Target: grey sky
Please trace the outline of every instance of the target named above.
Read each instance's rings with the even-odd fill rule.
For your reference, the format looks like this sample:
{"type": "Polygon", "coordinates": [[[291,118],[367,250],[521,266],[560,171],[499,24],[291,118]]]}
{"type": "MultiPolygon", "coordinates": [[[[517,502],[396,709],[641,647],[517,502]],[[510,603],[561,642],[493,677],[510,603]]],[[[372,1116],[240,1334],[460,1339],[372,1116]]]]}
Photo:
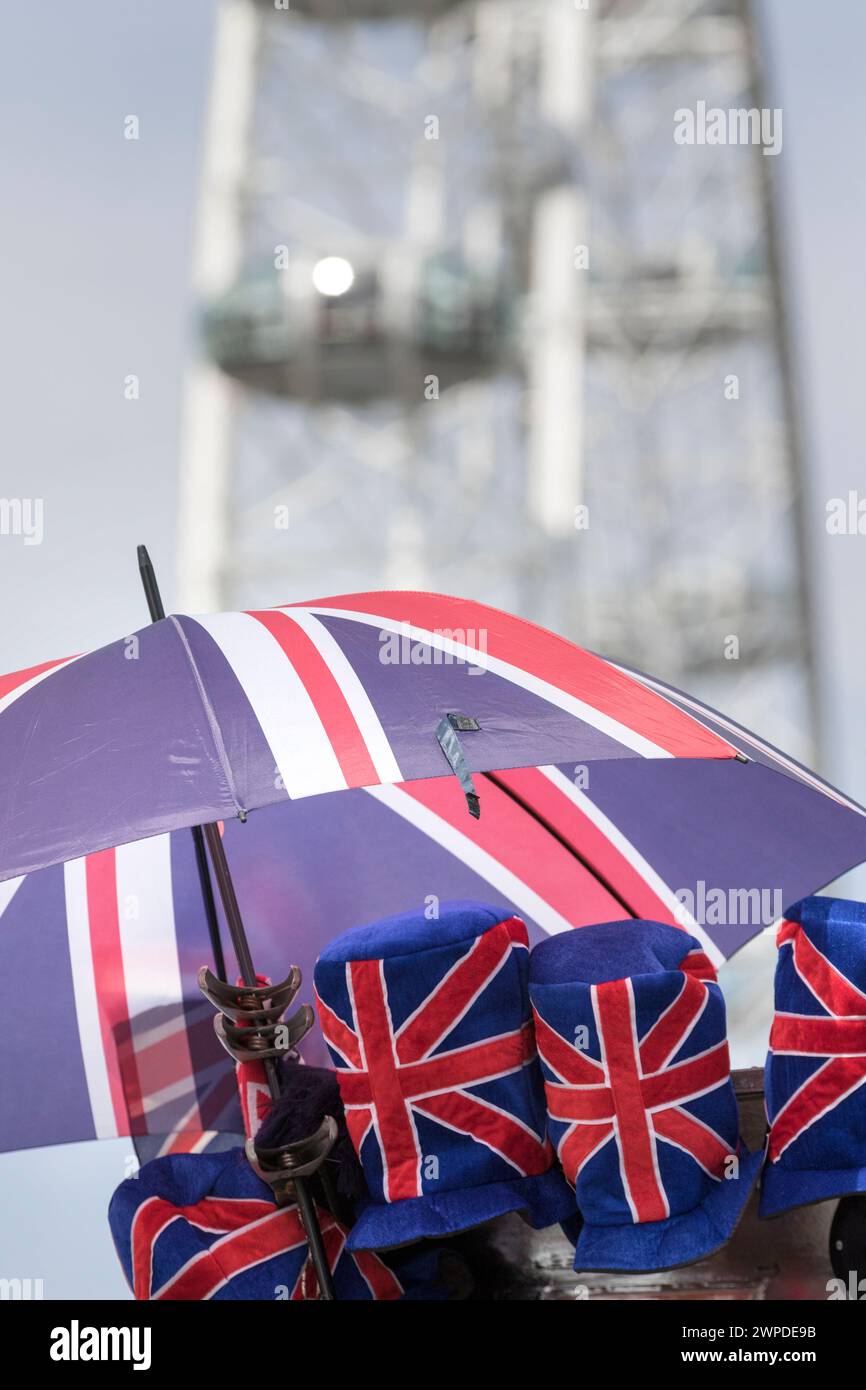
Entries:
{"type": "Polygon", "coordinates": [[[3,538],[0,619],[3,671],[101,643],[145,620],[135,561],[135,541],[149,540],[168,596],[172,587],[181,372],[191,325],[187,280],[214,1],[90,0],[81,6],[6,6],[0,24],[2,147],[0,294],[4,330],[0,339],[3,429],[0,495],[45,498],[45,542],[28,548],[17,538],[3,538]],[[124,400],[124,378],[132,372],[140,377],[140,400],[124,400]],[[140,140],[122,138],[127,114],[140,117],[140,140]]]}
{"type": "MultiPolygon", "coordinates": [[[[182,371],[190,340],[189,266],[204,96],[215,0],[91,0],[71,6],[6,6],[0,24],[0,223],[2,227],[0,371],[3,429],[0,496],[45,498],[45,541],[26,548],[19,538],[0,537],[0,671],[100,644],[143,623],[144,613],[133,549],[142,538],[151,545],[168,605],[173,590],[176,486],[182,371]],[[122,384],[130,372],[141,379],[141,400],[125,401],[122,384]],[[141,119],[140,141],[123,140],[123,120],[130,113],[141,119]]],[[[810,469],[809,528],[824,669],[826,739],[821,770],[866,800],[866,741],[861,730],[866,688],[861,619],[866,539],[826,536],[825,499],[865,485],[862,457],[866,407],[862,378],[866,352],[863,253],[866,207],[861,141],[866,119],[862,56],[866,48],[866,7],[857,0],[766,0],[771,49],[772,102],[784,108],[784,149],[778,159],[793,277],[792,300],[810,469]]],[[[46,1297],[117,1297],[126,1293],[104,1221],[108,1197],[122,1176],[128,1143],[64,1147],[0,1157],[0,1275],[44,1278],[46,1297]]]]}
{"type": "Polygon", "coordinates": [[[772,42],[768,60],[774,104],[783,106],[785,149],[779,158],[783,197],[783,226],[790,253],[790,304],[796,335],[799,389],[806,431],[808,536],[814,563],[813,585],[819,653],[823,664],[823,772],[866,801],[866,742],[863,737],[863,711],[866,706],[866,657],[858,626],[866,573],[866,541],[860,536],[827,536],[825,502],[857,488],[866,496],[863,441],[866,436],[866,394],[863,389],[863,366],[866,361],[865,268],[862,248],[866,221],[866,178],[863,171],[862,136],[866,106],[861,60],[866,42],[866,7],[853,0],[834,0],[817,8],[804,0],[767,0],[764,6],[772,42]]]}
{"type": "MultiPolygon", "coordinates": [[[[45,498],[44,544],[26,547],[19,538],[0,537],[0,671],[94,646],[142,625],[146,618],[136,565],[135,544],[146,539],[156,562],[167,603],[172,592],[182,370],[190,335],[189,267],[214,0],[88,0],[84,5],[5,6],[0,23],[0,122],[2,133],[0,296],[0,393],[3,425],[0,496],[45,498]],[[139,401],[124,400],[124,378],[133,372],[142,380],[139,401]],[[140,117],[140,141],[123,139],[123,119],[131,113],[140,117]]],[[[128,1297],[108,1232],[106,1209],[111,1192],[123,1176],[129,1143],[119,1140],[0,1157],[0,1276],[44,1279],[45,1297],[128,1297]]]]}

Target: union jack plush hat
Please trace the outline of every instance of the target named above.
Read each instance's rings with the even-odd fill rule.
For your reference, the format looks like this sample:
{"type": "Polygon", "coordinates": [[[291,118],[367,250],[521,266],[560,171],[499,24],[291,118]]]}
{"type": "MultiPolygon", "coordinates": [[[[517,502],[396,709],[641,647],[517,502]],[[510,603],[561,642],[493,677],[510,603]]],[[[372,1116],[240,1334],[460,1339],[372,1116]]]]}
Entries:
{"type": "Polygon", "coordinates": [[[775,982],[775,1013],[765,1074],[765,1089],[770,1129],[766,1164],[762,1180],[761,1214],[769,1217],[791,1207],[866,1190],[866,905],[827,897],[809,897],[789,908],[777,934],[778,954],[775,982]]]}
{"type": "Polygon", "coordinates": [[[724,1003],[712,966],[696,940],[679,928],[650,921],[628,921],[586,926],[546,940],[533,950],[530,965],[530,993],[535,1014],[537,1045],[545,1076],[549,1125],[566,1176],[574,1186],[583,1223],[576,1237],[575,1270],[657,1270],[690,1263],[710,1254],[729,1239],[757,1177],[762,1156],[748,1154],[739,1139],[738,1111],[730,1074],[724,1003]]]}
{"type": "Polygon", "coordinates": [[[315,979],[320,1022],[336,1065],[349,1130],[372,1193],[348,1239],[349,1249],[379,1248],[462,1230],[509,1211],[521,1210],[536,1227],[554,1224],[573,1213],[573,1195],[555,1166],[553,1151],[546,1138],[543,1081],[536,1056],[527,985],[528,939],[525,924],[506,910],[465,902],[442,904],[434,921],[417,911],[346,932],[331,943],[316,962],[315,979]]]}
{"type": "MultiPolygon", "coordinates": [[[[111,1231],[124,1272],[136,1300],[295,1300],[318,1297],[317,1282],[297,1207],[276,1207],[271,1189],[255,1175],[241,1148],[210,1154],[179,1154],[156,1159],[144,1165],[136,1178],[126,1180],[115,1192],[108,1211],[111,1231]]],[[[430,1280],[433,1270],[410,1263],[398,1273],[370,1250],[351,1254],[346,1249],[347,1231],[325,1210],[318,1217],[339,1300],[393,1300],[419,1296],[420,1282],[430,1280]]],[[[423,1297],[446,1297],[432,1282],[424,1284],[423,1297]]]]}

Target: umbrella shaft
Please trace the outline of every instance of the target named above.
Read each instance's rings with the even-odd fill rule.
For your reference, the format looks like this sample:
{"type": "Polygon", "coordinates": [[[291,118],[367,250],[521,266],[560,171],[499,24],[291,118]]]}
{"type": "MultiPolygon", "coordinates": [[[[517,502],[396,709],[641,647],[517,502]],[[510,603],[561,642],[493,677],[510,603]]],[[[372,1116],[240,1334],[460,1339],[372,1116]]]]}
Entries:
{"type": "MultiPolygon", "coordinates": [[[[236,958],[243,984],[256,987],[258,981],[218,826],[209,822],[203,829],[236,958]]],[[[296,1178],[294,1182],[296,1200],[307,1237],[311,1257],[322,1299],[328,1301],[335,1300],[335,1292],[313,1199],[304,1179],[296,1178]]],[[[279,1071],[275,1058],[265,1058],[264,1063],[270,1094],[276,1100],[281,1094],[279,1071]]]]}
{"type": "Polygon", "coordinates": [[[294,1181],[295,1194],[298,1208],[307,1237],[310,1254],[318,1283],[320,1298],[324,1301],[335,1301],[336,1295],[321,1232],[312,1197],[304,1180],[297,1177],[294,1181]]]}
{"type": "Polygon", "coordinates": [[[258,983],[242,919],[218,826],[214,822],[203,826],[204,834],[211,860],[242,982],[253,987],[258,983]]]}
{"type": "Polygon", "coordinates": [[[223,981],[227,981],[227,977],[224,956],[220,937],[218,920],[209,873],[208,863],[203,833],[200,825],[192,828],[197,869],[202,893],[216,975],[223,981]]]}
{"type": "MultiPolygon", "coordinates": [[[[192,830],[198,872],[216,973],[222,981],[227,979],[215,903],[207,865],[207,861],[201,827],[196,825],[192,830]]],[[[146,547],[139,544],[137,551],[140,575],[145,594],[151,621],[155,623],[166,617],[153,565],[146,547]]]]}

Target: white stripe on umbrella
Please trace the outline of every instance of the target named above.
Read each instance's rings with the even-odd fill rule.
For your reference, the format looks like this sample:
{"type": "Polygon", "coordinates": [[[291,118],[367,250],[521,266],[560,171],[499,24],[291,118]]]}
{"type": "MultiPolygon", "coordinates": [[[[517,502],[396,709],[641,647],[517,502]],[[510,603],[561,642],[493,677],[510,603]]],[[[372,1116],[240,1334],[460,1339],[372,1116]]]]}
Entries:
{"type": "Polygon", "coordinates": [[[616,669],[635,680],[676,708],[684,707],[697,722],[714,732],[713,724],[724,730],[732,746],[744,745],[743,751],[750,749],[758,750],[792,778],[820,792],[861,816],[866,816],[866,810],[818,776],[763,740],[757,735],[738,725],[722,714],[710,710],[684,692],[672,690],[653,678],[617,664],[616,669]]]}
{"type": "Polygon", "coordinates": [[[208,1130],[202,1132],[198,1139],[188,1150],[188,1152],[195,1153],[202,1152],[212,1140],[216,1138],[219,1132],[215,1130],[208,1130]]]}
{"type": "Polygon", "coordinates": [[[601,832],[618,853],[624,858],[681,926],[700,941],[706,953],[715,966],[721,965],[726,959],[712,939],[687,910],[674,892],[612,821],[557,767],[549,765],[538,768],[601,832]]]}
{"type": "MultiPolygon", "coordinates": [[[[130,1016],[142,1015],[149,1009],[170,1005],[182,1010],[183,988],[178,954],[172,885],[171,838],[166,834],[122,845],[116,851],[116,869],[119,929],[130,1016]]],[[[145,1044],[158,1040],[147,1035],[145,1044]]]]}
{"type": "Polygon", "coordinates": [[[436,813],[424,806],[413,797],[397,786],[367,787],[366,792],[388,807],[453,855],[504,895],[517,909],[533,919],[546,932],[551,935],[573,929],[573,925],[503,864],[436,813]]]}
{"type": "Polygon", "coordinates": [[[288,795],[293,798],[346,788],[347,784],[331,743],[308,692],[274,637],[253,617],[245,613],[225,613],[193,619],[211,635],[240,682],[272,751],[276,767],[288,795]]]}
{"type": "Polygon", "coordinates": [[[395,756],[375,709],[357,674],[334,637],[318,619],[304,610],[291,608],[277,610],[298,624],[314,643],[339,685],[368,750],[381,783],[402,781],[403,777],[395,756]]]}
{"type": "Polygon", "coordinates": [[[98,995],[91,944],[86,877],[86,860],[82,858],[64,863],[67,929],[74,996],[82,1058],[96,1138],[116,1138],[118,1134],[108,1066],[104,1048],[99,1013],[98,995]]]}
{"type": "Polygon", "coordinates": [[[167,1136],[155,1157],[163,1157],[176,1152],[191,1153],[199,1153],[204,1151],[210,1143],[221,1131],[209,1130],[200,1133],[193,1142],[180,1142],[191,1138],[189,1132],[173,1133],[167,1136]]]}
{"type": "Polygon", "coordinates": [[[17,686],[0,698],[0,713],[26,693],[47,678],[53,675],[58,671],[67,667],[74,662],[80,659],[82,653],[67,658],[61,659],[46,669],[39,672],[28,680],[17,686]]]}
{"type": "Polygon", "coordinates": [[[673,756],[667,750],[599,710],[525,670],[501,659],[439,633],[404,622],[354,610],[343,610],[317,606],[300,606],[279,611],[302,612],[349,621],[355,621],[406,637],[411,642],[417,642],[451,655],[471,665],[486,669],[561,709],[643,757],[666,758],[673,756]]]}
{"type": "Polygon", "coordinates": [[[176,1014],[158,1025],[145,1027],[137,1028],[135,1038],[137,1051],[156,1046],[173,1038],[179,1026],[176,1014]]]}
{"type": "MultiPolygon", "coordinates": [[[[144,1115],[148,1115],[171,1103],[188,1098],[193,1088],[193,1077],[190,1069],[189,1074],[185,1073],[178,1079],[169,1082],[159,1090],[144,1090],[142,1096],[142,1107],[144,1115]]],[[[197,1114],[198,1108],[197,1103],[190,1110],[189,1114],[194,1117],[194,1127],[198,1129],[201,1125],[201,1117],[197,1114]]],[[[178,1131],[184,1127],[184,1121],[177,1125],[178,1131]]],[[[177,1034],[180,1038],[180,1027],[177,1034]]]]}
{"type": "Polygon", "coordinates": [[[21,876],[0,882],[0,917],[11,902],[18,889],[25,880],[25,876],[21,876]]]}
{"type": "MultiPolygon", "coordinates": [[[[202,1151],[213,1138],[222,1131],[211,1130],[195,1132],[194,1126],[201,1123],[197,1096],[191,1105],[176,1123],[171,1132],[167,1134],[156,1156],[161,1157],[171,1153],[185,1153],[202,1151]]],[[[194,1086],[194,1078],[191,1078],[189,1090],[194,1086]]]]}

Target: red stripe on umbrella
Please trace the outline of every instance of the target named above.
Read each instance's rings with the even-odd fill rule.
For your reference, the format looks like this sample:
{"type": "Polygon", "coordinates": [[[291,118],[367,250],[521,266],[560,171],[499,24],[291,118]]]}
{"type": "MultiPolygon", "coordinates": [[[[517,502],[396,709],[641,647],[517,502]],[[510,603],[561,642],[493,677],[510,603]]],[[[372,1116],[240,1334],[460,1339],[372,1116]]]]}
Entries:
{"type": "Polygon", "coordinates": [[[440,632],[463,633],[476,639],[481,635],[479,650],[529,673],[590,706],[677,757],[732,758],[737,750],[704,726],[602,658],[523,619],[472,601],[431,594],[382,591],[325,598],[287,606],[314,608],[321,606],[350,612],[362,612],[440,632]]]}

